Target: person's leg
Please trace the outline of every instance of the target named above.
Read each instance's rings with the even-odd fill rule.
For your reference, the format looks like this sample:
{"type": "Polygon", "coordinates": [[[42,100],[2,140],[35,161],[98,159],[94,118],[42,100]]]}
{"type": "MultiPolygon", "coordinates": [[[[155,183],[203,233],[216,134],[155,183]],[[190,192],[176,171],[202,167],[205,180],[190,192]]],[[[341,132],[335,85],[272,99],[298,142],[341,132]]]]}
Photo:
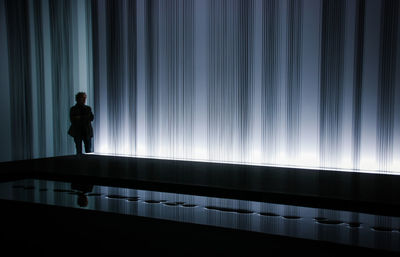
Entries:
{"type": "Polygon", "coordinates": [[[85,153],[89,153],[92,152],[91,145],[91,138],[89,137],[87,137],[83,139],[85,147],[85,153]]]}
{"type": "Polygon", "coordinates": [[[76,148],[76,154],[78,155],[82,154],[82,138],[76,137],[74,137],[74,140],[76,148]]]}

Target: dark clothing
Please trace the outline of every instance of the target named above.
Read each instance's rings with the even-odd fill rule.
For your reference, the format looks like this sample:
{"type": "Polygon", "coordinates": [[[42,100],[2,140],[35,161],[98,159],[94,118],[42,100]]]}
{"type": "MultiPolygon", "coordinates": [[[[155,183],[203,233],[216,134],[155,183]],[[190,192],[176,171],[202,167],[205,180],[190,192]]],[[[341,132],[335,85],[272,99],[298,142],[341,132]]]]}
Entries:
{"type": "Polygon", "coordinates": [[[68,134],[73,137],[76,145],[77,154],[82,154],[82,140],[85,145],[85,152],[91,152],[91,139],[93,136],[93,129],[91,123],[93,121],[94,117],[90,107],[85,105],[77,104],[70,108],[70,117],[71,125],[68,131],[68,134]]]}
{"type": "Polygon", "coordinates": [[[91,147],[91,138],[89,137],[81,138],[83,137],[74,137],[75,147],[76,145],[76,150],[77,154],[82,154],[82,141],[83,141],[85,148],[85,153],[89,153],[92,152],[91,147]]]}
{"type": "Polygon", "coordinates": [[[70,117],[71,125],[69,129],[68,134],[73,137],[80,137],[84,138],[89,137],[89,138],[93,137],[93,129],[91,123],[92,120],[93,122],[94,116],[90,107],[85,105],[79,105],[77,104],[70,108],[70,117]]]}

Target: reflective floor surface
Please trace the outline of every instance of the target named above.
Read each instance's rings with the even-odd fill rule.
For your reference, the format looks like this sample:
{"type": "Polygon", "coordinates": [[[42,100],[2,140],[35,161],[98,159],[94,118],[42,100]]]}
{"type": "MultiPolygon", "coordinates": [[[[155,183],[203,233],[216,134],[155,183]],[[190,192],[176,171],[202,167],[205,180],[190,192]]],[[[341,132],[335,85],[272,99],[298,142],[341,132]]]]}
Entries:
{"type": "Polygon", "coordinates": [[[362,213],[305,207],[262,202],[200,196],[114,187],[96,185],[80,184],[46,180],[29,179],[0,183],[0,199],[41,204],[83,209],[110,213],[114,213],[196,224],[206,225],[274,235],[279,235],[297,238],[324,241],[347,245],[400,252],[400,218],[362,213]]]}
{"type": "Polygon", "coordinates": [[[400,176],[384,174],[374,174],[291,168],[268,167],[170,160],[91,155],[81,156],[63,156],[48,158],[27,160],[5,163],[0,163],[0,182],[29,178],[63,181],[86,181],[93,184],[167,192],[176,192],[195,195],[201,195],[293,205],[368,213],[390,216],[400,216],[400,176]]]}

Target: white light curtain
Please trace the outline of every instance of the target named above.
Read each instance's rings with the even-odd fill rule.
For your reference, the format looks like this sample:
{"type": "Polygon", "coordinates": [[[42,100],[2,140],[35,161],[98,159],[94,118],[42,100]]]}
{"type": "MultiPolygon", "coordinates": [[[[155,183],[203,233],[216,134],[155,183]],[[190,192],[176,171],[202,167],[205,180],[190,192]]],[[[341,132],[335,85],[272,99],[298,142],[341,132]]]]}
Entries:
{"type": "Polygon", "coordinates": [[[73,153],[73,142],[66,134],[69,108],[77,91],[86,91],[95,113],[95,128],[94,149],[97,153],[268,165],[291,165],[318,168],[333,168],[400,173],[400,99],[399,2],[395,0],[376,1],[366,0],[167,0],[20,1],[1,0],[5,15],[0,18],[1,31],[0,54],[7,56],[0,61],[4,68],[2,105],[11,107],[3,119],[11,121],[9,127],[2,124],[2,135],[9,134],[12,140],[4,140],[12,149],[12,157],[2,148],[2,158],[20,159],[73,153]]]}

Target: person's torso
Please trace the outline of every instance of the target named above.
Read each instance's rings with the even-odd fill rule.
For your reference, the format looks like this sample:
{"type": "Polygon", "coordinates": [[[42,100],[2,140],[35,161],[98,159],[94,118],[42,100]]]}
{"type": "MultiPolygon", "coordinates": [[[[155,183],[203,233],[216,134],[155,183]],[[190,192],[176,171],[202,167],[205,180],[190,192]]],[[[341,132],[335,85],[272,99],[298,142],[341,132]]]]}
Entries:
{"type": "Polygon", "coordinates": [[[89,115],[90,115],[91,109],[89,106],[83,105],[77,105],[73,106],[73,114],[76,115],[82,116],[89,115]]]}
{"type": "Polygon", "coordinates": [[[74,122],[73,122],[75,126],[81,128],[88,127],[92,126],[90,125],[91,119],[91,109],[89,106],[83,105],[76,105],[72,107],[72,116],[79,116],[79,118],[74,120],[74,122]]]}

